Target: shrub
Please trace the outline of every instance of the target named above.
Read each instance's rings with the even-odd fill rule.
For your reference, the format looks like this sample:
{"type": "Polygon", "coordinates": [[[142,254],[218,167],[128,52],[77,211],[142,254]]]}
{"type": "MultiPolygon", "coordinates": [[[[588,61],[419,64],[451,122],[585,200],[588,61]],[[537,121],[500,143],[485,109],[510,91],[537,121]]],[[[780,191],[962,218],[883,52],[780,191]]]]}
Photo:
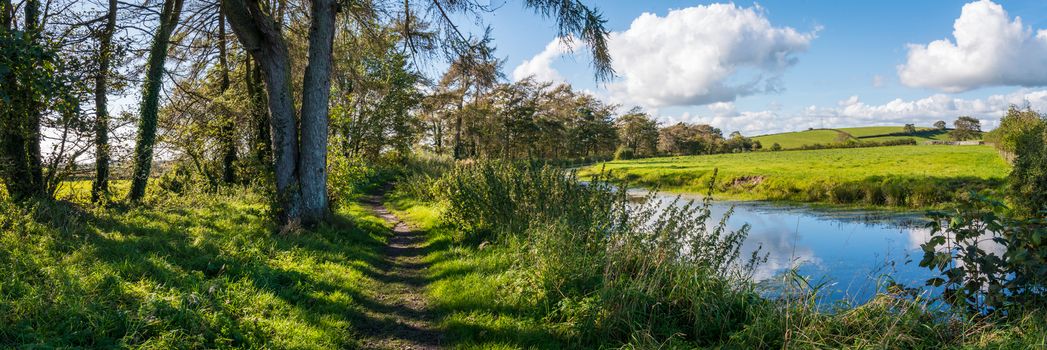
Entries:
{"type": "Polygon", "coordinates": [[[1028,108],[1023,110],[1011,105],[1006,115],[1002,118],[998,127],[985,135],[986,142],[992,143],[1008,160],[1012,160],[1022,138],[1026,137],[1030,134],[1037,134],[1042,132],[1045,126],[1045,122],[1042,116],[1028,108]]]}
{"type": "Polygon", "coordinates": [[[1047,223],[1042,219],[1024,219],[1014,218],[1004,204],[972,192],[961,200],[960,204],[952,213],[936,212],[931,215],[932,221],[929,225],[931,236],[927,243],[921,245],[924,255],[919,265],[941,273],[941,277],[929,278],[927,285],[944,288],[943,299],[950,304],[977,313],[1005,313],[1044,306],[1047,299],[1047,238],[1047,223]]]}
{"type": "Polygon", "coordinates": [[[1014,167],[1009,177],[1010,187],[1010,199],[1015,205],[1017,210],[1024,215],[1031,216],[1047,212],[1047,143],[1047,129],[1041,128],[1040,132],[1032,132],[1026,133],[1016,141],[1017,156],[1014,162],[1014,167]]]}
{"type": "Polygon", "coordinates": [[[367,185],[376,174],[375,168],[367,166],[365,162],[360,158],[353,158],[341,156],[328,157],[328,168],[329,172],[328,181],[329,194],[332,206],[336,207],[346,201],[351,201],[359,196],[367,185]]]}

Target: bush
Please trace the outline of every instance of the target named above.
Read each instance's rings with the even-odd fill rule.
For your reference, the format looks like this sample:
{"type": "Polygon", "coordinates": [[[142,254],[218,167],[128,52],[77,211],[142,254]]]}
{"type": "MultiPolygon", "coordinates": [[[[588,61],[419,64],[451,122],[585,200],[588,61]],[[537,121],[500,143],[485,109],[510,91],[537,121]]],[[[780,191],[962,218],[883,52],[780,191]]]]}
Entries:
{"type": "Polygon", "coordinates": [[[1029,132],[1022,135],[1016,142],[1016,156],[1013,169],[1009,177],[1010,187],[1010,198],[1020,213],[1026,216],[1043,216],[1047,211],[1047,142],[1047,129],[1041,127],[1038,132],[1029,132]]]}
{"type": "Polygon", "coordinates": [[[991,143],[1009,160],[1012,161],[1022,138],[1027,137],[1026,135],[1041,133],[1046,125],[1043,117],[1030,109],[1022,110],[1012,106],[1001,120],[998,127],[985,135],[986,142],[991,143]]]}
{"type": "Polygon", "coordinates": [[[377,173],[375,168],[367,166],[365,162],[360,158],[352,158],[341,156],[332,156],[328,158],[328,169],[329,173],[328,180],[328,195],[331,199],[330,203],[335,208],[344,202],[350,202],[356,199],[368,186],[377,173]]]}
{"type": "Polygon", "coordinates": [[[931,236],[927,243],[921,245],[924,255],[919,265],[941,273],[941,277],[929,278],[927,285],[944,288],[943,299],[951,305],[979,314],[1005,314],[1043,307],[1047,304],[1047,234],[1047,222],[1042,219],[1026,219],[1014,218],[1003,203],[970,192],[961,202],[953,213],[932,213],[931,236]]]}

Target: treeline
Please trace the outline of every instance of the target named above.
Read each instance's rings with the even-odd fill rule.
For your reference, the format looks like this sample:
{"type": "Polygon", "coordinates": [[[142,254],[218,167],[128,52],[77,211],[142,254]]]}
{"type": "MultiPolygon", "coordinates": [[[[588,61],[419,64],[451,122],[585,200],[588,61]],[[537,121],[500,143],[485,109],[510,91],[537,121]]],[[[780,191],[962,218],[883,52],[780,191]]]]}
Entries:
{"type": "MultiPolygon", "coordinates": [[[[611,158],[624,159],[665,155],[693,155],[760,150],[760,144],[735,132],[726,139],[720,130],[708,125],[680,123],[663,127],[639,107],[617,116],[618,106],[607,104],[591,95],[573,90],[569,84],[554,85],[527,79],[512,83],[493,83],[488,86],[467,86],[466,83],[479,84],[476,75],[462,78],[464,63],[455,63],[432,92],[424,98],[420,120],[425,132],[421,145],[431,152],[450,155],[457,159],[477,158],[494,159],[555,160],[587,158],[611,158]]],[[[488,62],[490,69],[480,69],[478,74],[494,71],[499,62],[488,62]]],[[[485,81],[497,81],[494,76],[485,81]]]]}
{"type": "MultiPolygon", "coordinates": [[[[918,142],[914,139],[908,138],[906,139],[902,139],[879,141],[858,141],[851,139],[847,141],[827,144],[804,144],[798,149],[805,150],[827,149],[850,148],[878,147],[887,146],[914,145],[918,142]]],[[[772,147],[772,150],[781,150],[780,146],[778,147],[772,147]]]]}
{"type": "MultiPolygon", "coordinates": [[[[62,181],[89,162],[94,163],[93,200],[99,203],[122,200],[141,202],[157,173],[152,165],[159,161],[173,165],[175,188],[211,189],[240,184],[263,186],[272,196],[272,212],[281,226],[311,225],[322,221],[329,212],[328,175],[351,176],[383,159],[401,158],[417,147],[425,135],[424,110],[434,95],[455,91],[470,102],[459,99],[453,146],[458,155],[482,156],[487,140],[466,138],[477,125],[466,124],[465,112],[484,112],[485,98],[497,82],[498,70],[485,63],[494,61],[489,35],[464,35],[453,18],[491,10],[489,5],[475,1],[396,2],[372,1],[351,4],[333,0],[168,0],[158,1],[0,0],[0,172],[7,194],[16,201],[53,198],[62,181]],[[444,84],[430,83],[419,73],[422,61],[442,57],[455,60],[456,78],[444,84]],[[111,193],[110,172],[113,167],[132,168],[130,188],[123,197],[111,193]],[[111,98],[130,95],[138,99],[136,106],[116,114],[108,103],[111,98]]],[[[553,21],[563,36],[577,38],[591,48],[596,78],[611,76],[603,17],[595,10],[578,2],[527,2],[524,6],[553,21]]],[[[583,117],[566,119],[564,129],[570,141],[557,138],[553,144],[568,144],[563,156],[613,151],[611,129],[603,128],[607,115],[596,102],[574,99],[561,107],[583,117]]],[[[498,103],[515,103],[519,97],[508,91],[498,103]]],[[[518,144],[501,145],[503,155],[518,144]]]]}

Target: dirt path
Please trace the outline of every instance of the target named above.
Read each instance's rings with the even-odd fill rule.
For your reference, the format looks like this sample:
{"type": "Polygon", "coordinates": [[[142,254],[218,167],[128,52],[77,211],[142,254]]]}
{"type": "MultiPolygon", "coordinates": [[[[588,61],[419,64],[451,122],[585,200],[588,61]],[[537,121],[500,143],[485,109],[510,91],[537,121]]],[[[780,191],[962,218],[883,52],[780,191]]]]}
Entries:
{"type": "Polygon", "coordinates": [[[428,282],[425,273],[428,266],[425,262],[425,234],[411,229],[384,206],[381,196],[366,196],[362,202],[383,219],[395,225],[393,229],[394,233],[385,249],[385,260],[380,269],[380,275],[376,278],[378,283],[369,294],[379,306],[367,311],[369,317],[383,321],[365,328],[367,338],[363,342],[365,347],[371,349],[440,349],[443,341],[442,336],[435,325],[435,321],[424,294],[428,282]]]}

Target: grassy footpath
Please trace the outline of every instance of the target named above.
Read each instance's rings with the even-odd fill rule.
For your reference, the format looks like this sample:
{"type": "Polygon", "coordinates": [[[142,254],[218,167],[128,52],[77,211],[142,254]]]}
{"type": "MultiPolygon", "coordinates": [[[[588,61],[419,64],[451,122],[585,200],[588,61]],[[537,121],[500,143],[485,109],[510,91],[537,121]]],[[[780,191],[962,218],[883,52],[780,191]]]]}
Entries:
{"type": "Polygon", "coordinates": [[[155,349],[190,348],[241,348],[314,349],[351,348],[359,345],[357,326],[376,323],[366,316],[365,309],[373,304],[364,291],[374,286],[374,267],[388,234],[387,224],[355,204],[340,208],[331,224],[315,230],[285,235],[272,233],[264,199],[251,191],[231,191],[223,195],[153,196],[142,206],[102,208],[65,202],[41,203],[27,209],[0,200],[0,314],[0,347],[79,347],[96,348],[125,347],[155,349]]]}
{"type": "Polygon", "coordinates": [[[640,186],[657,186],[664,190],[679,192],[705,193],[714,170],[718,170],[716,193],[718,198],[752,200],[785,200],[805,202],[922,208],[950,202],[956,195],[967,191],[1000,188],[1011,167],[989,146],[893,146],[888,147],[752,153],[660,158],[607,162],[583,169],[582,175],[592,174],[604,169],[612,171],[613,175],[640,186]]]}
{"type": "Polygon", "coordinates": [[[426,262],[430,264],[428,275],[431,282],[427,295],[440,320],[439,325],[454,348],[471,349],[562,348],[568,344],[566,339],[557,336],[552,328],[535,312],[539,307],[535,300],[526,300],[518,298],[504,298],[508,294],[519,294],[517,288],[529,288],[518,283],[522,281],[514,272],[515,252],[506,246],[494,246],[479,248],[473,245],[453,243],[453,237],[459,234],[458,229],[443,222],[441,215],[444,208],[438,204],[426,203],[398,195],[385,204],[399,217],[417,229],[426,231],[428,235],[426,262]]]}

